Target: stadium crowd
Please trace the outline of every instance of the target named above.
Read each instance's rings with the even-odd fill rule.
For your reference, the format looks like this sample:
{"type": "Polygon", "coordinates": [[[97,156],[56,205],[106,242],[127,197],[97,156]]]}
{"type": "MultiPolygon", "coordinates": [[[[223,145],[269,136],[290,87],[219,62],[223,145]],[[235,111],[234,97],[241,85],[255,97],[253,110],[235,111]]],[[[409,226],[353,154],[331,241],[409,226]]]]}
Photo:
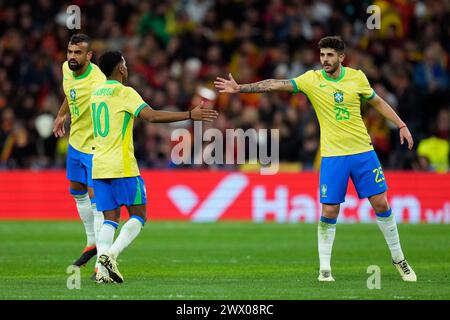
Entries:
{"type": "MultiPolygon", "coordinates": [[[[345,65],[365,71],[376,92],[391,105],[408,125],[416,143],[412,152],[399,143],[398,130],[382,118],[377,111],[365,104],[361,110],[376,151],[385,169],[435,171],[448,172],[450,132],[450,75],[450,2],[433,0],[420,1],[282,0],[176,0],[155,1],[121,0],[114,1],[82,0],[59,2],[44,0],[21,2],[0,0],[0,168],[64,168],[68,139],[56,139],[51,132],[54,117],[63,99],[61,65],[65,61],[67,42],[73,32],[84,32],[93,38],[94,62],[105,49],[120,49],[125,56],[130,74],[129,82],[154,109],[185,110],[198,103],[200,88],[213,89],[213,80],[218,76],[226,76],[231,72],[240,84],[270,78],[293,78],[310,69],[321,69],[316,42],[325,35],[341,35],[347,45],[345,65]],[[73,3],[81,8],[81,30],[69,30],[66,26],[66,8],[73,3]],[[381,29],[370,30],[366,24],[370,14],[365,11],[370,4],[378,5],[381,11],[381,29]]],[[[219,94],[211,104],[222,113],[213,126],[223,131],[227,128],[276,128],[280,130],[280,162],[297,164],[296,170],[317,170],[319,143],[319,127],[312,107],[303,94],[219,94]]],[[[136,155],[141,168],[172,168],[170,135],[173,129],[182,126],[193,127],[188,121],[175,126],[148,124],[137,120],[134,133],[136,155]]]]}

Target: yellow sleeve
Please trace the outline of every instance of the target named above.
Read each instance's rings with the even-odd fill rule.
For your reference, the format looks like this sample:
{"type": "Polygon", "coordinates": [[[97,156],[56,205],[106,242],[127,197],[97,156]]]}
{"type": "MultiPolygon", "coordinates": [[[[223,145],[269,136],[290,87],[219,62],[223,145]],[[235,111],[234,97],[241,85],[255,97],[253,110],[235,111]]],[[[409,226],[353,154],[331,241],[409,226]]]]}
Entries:
{"type": "Polygon", "coordinates": [[[71,73],[71,71],[69,67],[68,68],[68,63],[69,62],[65,61],[62,66],[62,69],[63,77],[66,77],[66,75],[70,75],[71,73]]]}
{"type": "Polygon", "coordinates": [[[122,98],[123,103],[124,102],[123,106],[124,110],[131,114],[135,117],[138,117],[139,114],[142,109],[148,105],[142,98],[137,91],[130,87],[125,87],[121,94],[122,98]]]}
{"type": "Polygon", "coordinates": [[[359,89],[359,95],[364,98],[362,99],[369,100],[370,100],[375,97],[376,94],[372,87],[371,87],[369,82],[365,74],[360,70],[359,69],[360,77],[358,81],[359,89]]]}
{"type": "Polygon", "coordinates": [[[93,70],[94,71],[92,77],[93,87],[95,88],[105,83],[107,79],[106,78],[106,77],[102,72],[99,67],[96,66],[93,70]]]}
{"type": "Polygon", "coordinates": [[[310,78],[314,71],[311,70],[307,72],[297,77],[298,78],[291,79],[291,82],[294,87],[294,93],[303,92],[301,93],[307,94],[308,90],[311,80],[310,78]]]}

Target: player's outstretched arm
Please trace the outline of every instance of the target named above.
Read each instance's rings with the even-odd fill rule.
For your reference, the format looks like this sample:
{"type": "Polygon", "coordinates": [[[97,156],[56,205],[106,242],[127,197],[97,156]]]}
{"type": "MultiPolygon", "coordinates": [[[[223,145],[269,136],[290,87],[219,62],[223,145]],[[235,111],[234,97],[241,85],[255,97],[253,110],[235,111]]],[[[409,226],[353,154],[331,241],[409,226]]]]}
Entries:
{"type": "Polygon", "coordinates": [[[400,118],[392,108],[389,104],[377,95],[372,99],[368,102],[374,107],[386,118],[395,123],[400,130],[399,132],[401,145],[403,145],[404,141],[407,140],[409,150],[411,150],[413,146],[414,142],[411,134],[408,128],[404,122],[400,118]]]}
{"type": "Polygon", "coordinates": [[[139,118],[143,119],[149,122],[158,123],[164,123],[180,121],[190,119],[197,121],[202,121],[211,122],[216,119],[218,115],[217,111],[204,108],[203,101],[201,104],[190,111],[182,112],[177,112],[163,111],[155,110],[150,107],[143,108],[139,114],[139,118]]]}
{"type": "Polygon", "coordinates": [[[59,110],[55,120],[54,123],[53,134],[54,132],[55,137],[63,137],[65,134],[65,130],[64,125],[68,114],[70,110],[69,109],[67,98],[65,97],[63,102],[59,110]]]}
{"type": "Polygon", "coordinates": [[[282,80],[274,79],[269,79],[258,82],[246,84],[237,84],[230,72],[228,80],[220,77],[217,77],[214,83],[216,88],[222,93],[260,93],[274,91],[279,91],[294,92],[294,87],[291,81],[286,79],[282,80]]]}

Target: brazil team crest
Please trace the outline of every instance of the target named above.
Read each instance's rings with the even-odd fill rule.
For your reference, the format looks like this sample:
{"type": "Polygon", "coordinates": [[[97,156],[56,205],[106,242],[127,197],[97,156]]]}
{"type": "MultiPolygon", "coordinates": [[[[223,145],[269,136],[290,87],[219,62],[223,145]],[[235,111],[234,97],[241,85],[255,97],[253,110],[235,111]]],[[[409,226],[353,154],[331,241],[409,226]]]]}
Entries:
{"type": "Polygon", "coordinates": [[[339,91],[334,93],[334,99],[336,103],[342,103],[344,99],[344,93],[341,91],[339,91]]]}
{"type": "Polygon", "coordinates": [[[322,184],[320,189],[321,191],[321,197],[327,197],[327,186],[326,184],[322,184]]]}
{"type": "Polygon", "coordinates": [[[70,97],[72,101],[75,101],[76,99],[76,93],[75,89],[71,89],[70,92],[70,97]]]}

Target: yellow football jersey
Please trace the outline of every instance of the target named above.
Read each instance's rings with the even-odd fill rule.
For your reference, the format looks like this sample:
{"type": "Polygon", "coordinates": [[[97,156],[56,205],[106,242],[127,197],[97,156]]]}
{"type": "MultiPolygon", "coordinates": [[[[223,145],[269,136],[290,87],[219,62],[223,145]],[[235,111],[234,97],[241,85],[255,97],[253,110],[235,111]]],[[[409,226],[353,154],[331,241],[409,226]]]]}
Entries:
{"type": "Polygon", "coordinates": [[[324,157],[356,154],[372,150],[373,148],[370,138],[361,116],[361,99],[371,100],[375,95],[375,91],[371,87],[365,75],[362,71],[342,66],[341,76],[336,79],[329,78],[324,70],[309,71],[298,77],[291,80],[296,92],[301,91],[308,97],[316,112],[320,126],[321,144],[321,155],[324,157]]]}
{"type": "Polygon", "coordinates": [[[106,81],[106,78],[99,68],[99,67],[92,63],[90,63],[85,73],[79,76],[75,76],[72,70],[69,69],[67,61],[62,65],[63,77],[63,88],[69,105],[71,118],[71,123],[69,140],[69,144],[78,151],[91,154],[92,153],[93,139],[93,133],[89,102],[93,89],[106,81]]]}
{"type": "Polygon", "coordinates": [[[125,86],[119,82],[114,80],[108,80],[93,92],[90,102],[91,106],[93,127],[94,145],[93,168],[93,179],[121,178],[138,176],[140,175],[136,159],[134,155],[133,134],[133,127],[134,119],[144,107],[148,106],[137,92],[133,88],[125,86]]]}

